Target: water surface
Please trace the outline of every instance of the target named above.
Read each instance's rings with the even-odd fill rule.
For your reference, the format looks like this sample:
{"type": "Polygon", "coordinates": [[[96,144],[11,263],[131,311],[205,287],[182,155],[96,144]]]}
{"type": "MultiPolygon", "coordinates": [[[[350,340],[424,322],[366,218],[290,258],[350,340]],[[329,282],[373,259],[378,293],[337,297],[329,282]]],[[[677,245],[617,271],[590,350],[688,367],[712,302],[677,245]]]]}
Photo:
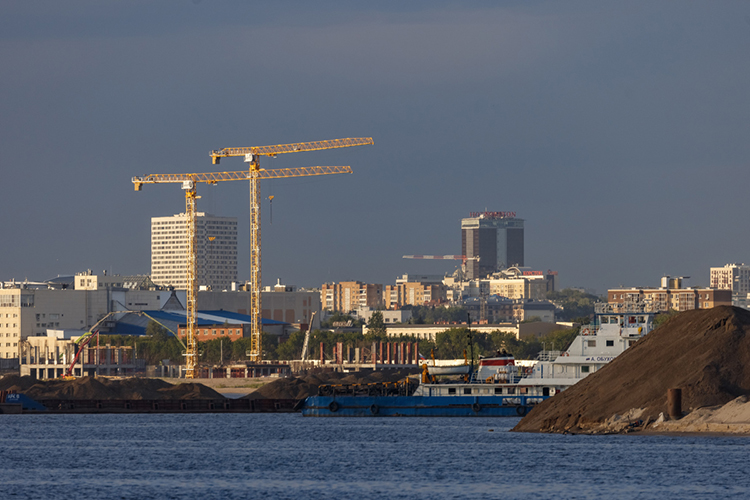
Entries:
{"type": "Polygon", "coordinates": [[[303,418],[297,414],[136,414],[132,415],[0,415],[0,482],[4,498],[188,498],[213,499],[254,498],[303,499],[307,498],[458,499],[503,498],[745,498],[750,490],[749,437],[588,436],[521,434],[506,432],[519,420],[515,418],[303,418]]]}

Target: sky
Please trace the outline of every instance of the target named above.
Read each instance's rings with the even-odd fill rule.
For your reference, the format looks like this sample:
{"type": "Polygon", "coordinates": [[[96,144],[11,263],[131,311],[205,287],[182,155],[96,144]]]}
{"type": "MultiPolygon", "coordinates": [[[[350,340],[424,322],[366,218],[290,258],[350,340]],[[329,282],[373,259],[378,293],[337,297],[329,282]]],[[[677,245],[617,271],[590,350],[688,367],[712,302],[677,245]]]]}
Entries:
{"type": "MultiPolygon", "coordinates": [[[[460,254],[460,220],[475,211],[515,211],[525,222],[525,264],[537,270],[558,270],[559,287],[582,287],[601,293],[618,286],[658,286],[661,275],[691,276],[690,284],[708,286],[710,267],[750,261],[749,198],[750,176],[750,3],[741,1],[505,1],[262,2],[210,1],[18,1],[0,3],[0,280],[44,280],[89,269],[125,275],[150,273],[150,218],[184,212],[184,195],[178,185],[147,185],[135,193],[131,179],[135,175],[245,169],[241,158],[227,158],[214,167],[208,153],[217,148],[271,145],[350,137],[373,137],[374,145],[263,158],[262,168],[350,165],[354,174],[262,181],[262,284],[282,283],[306,287],[347,280],[391,284],[404,273],[437,274],[454,271],[456,263],[404,260],[404,254],[460,254]]],[[[249,199],[247,182],[199,186],[198,211],[239,218],[239,280],[249,279],[249,199]]]]}

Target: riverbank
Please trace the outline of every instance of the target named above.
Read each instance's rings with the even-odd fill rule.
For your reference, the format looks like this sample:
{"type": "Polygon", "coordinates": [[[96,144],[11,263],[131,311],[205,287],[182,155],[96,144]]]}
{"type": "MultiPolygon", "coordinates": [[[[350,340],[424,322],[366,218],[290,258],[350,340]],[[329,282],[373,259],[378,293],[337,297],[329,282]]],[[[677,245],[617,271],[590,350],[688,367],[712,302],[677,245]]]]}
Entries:
{"type": "Polygon", "coordinates": [[[738,308],[724,306],[681,313],[641,339],[610,363],[563,392],[545,401],[532,410],[513,430],[523,432],[570,433],[581,434],[647,432],[714,432],[746,434],[750,429],[750,406],[746,403],[750,391],[750,312],[738,308]],[[674,388],[681,389],[682,419],[668,419],[667,393],[674,388]]]}

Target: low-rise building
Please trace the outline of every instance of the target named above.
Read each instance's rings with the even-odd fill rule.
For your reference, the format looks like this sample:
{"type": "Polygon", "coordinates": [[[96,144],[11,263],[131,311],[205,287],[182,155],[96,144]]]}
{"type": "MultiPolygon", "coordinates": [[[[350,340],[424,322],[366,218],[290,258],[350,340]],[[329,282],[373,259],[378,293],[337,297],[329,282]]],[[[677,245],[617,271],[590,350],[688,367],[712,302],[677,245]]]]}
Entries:
{"type": "Polygon", "coordinates": [[[665,312],[670,310],[683,311],[697,309],[709,309],[717,306],[732,305],[732,291],[709,288],[691,287],[685,289],[685,278],[676,278],[664,277],[660,288],[618,288],[608,290],[608,303],[647,302],[652,303],[656,311],[665,312]]]}
{"type": "Polygon", "coordinates": [[[357,317],[369,324],[370,319],[375,312],[380,312],[382,315],[384,324],[400,324],[407,323],[412,317],[412,310],[382,310],[378,311],[368,308],[364,309],[357,310],[357,317]]]}
{"type": "MultiPolygon", "coordinates": [[[[386,335],[390,338],[408,337],[423,340],[435,341],[438,334],[454,328],[467,328],[467,324],[432,324],[418,325],[405,324],[401,325],[386,325],[386,335]]],[[[519,330],[519,325],[513,323],[495,324],[483,324],[481,325],[472,323],[471,328],[472,332],[491,333],[497,331],[501,331],[505,333],[510,333],[518,338],[519,330]]],[[[367,333],[367,328],[363,327],[363,333],[367,333]]]]}
{"type": "Polygon", "coordinates": [[[524,321],[528,321],[532,319],[545,323],[554,323],[556,306],[552,302],[545,300],[523,299],[518,299],[513,302],[513,319],[518,322],[524,321]]]}

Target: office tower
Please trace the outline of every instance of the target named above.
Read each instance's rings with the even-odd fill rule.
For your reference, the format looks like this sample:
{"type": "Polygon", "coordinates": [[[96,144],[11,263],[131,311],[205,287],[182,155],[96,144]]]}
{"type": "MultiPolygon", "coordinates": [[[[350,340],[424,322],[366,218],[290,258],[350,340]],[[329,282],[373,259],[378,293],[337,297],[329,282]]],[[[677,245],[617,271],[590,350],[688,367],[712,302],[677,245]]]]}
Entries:
{"type": "Polygon", "coordinates": [[[469,217],[461,220],[462,238],[462,254],[467,257],[467,279],[483,278],[490,274],[503,269],[516,266],[524,266],[524,233],[523,220],[516,217],[516,212],[472,212],[469,217]]]}

